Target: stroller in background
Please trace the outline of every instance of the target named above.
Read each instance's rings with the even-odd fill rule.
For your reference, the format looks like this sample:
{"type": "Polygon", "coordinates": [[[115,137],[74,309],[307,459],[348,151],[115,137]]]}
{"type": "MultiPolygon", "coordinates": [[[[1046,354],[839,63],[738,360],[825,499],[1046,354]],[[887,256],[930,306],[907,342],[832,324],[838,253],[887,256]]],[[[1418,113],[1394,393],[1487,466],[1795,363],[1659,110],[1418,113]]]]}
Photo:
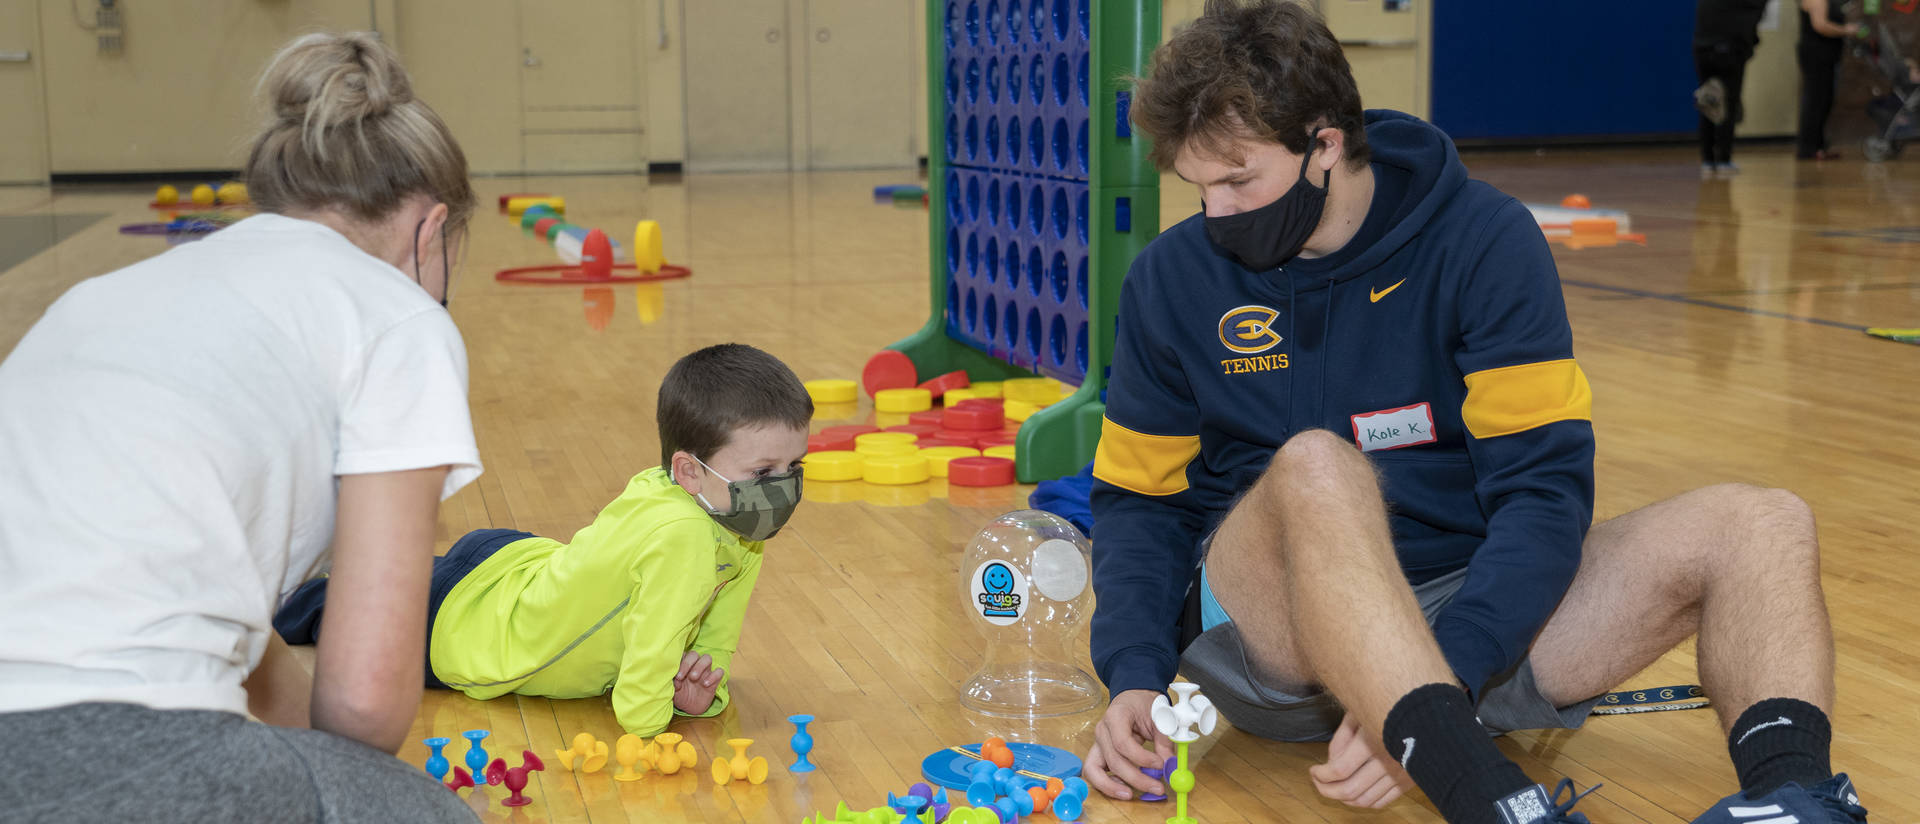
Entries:
{"type": "Polygon", "coordinates": [[[1855,43],[1855,53],[1873,65],[1887,84],[1886,90],[1875,95],[1867,104],[1867,113],[1879,132],[1864,139],[1863,154],[1868,161],[1881,162],[1897,157],[1906,142],[1920,135],[1920,64],[1902,54],[1897,39],[1885,25],[1871,25],[1872,36],[1855,43]]]}

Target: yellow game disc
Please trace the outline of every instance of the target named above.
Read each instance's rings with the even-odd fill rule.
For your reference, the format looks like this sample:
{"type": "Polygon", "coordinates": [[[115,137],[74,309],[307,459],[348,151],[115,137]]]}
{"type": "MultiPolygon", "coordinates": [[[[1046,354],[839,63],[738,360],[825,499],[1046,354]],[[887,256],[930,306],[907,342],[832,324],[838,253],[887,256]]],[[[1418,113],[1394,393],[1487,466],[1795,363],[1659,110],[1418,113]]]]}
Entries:
{"type": "Polygon", "coordinates": [[[856,446],[887,443],[896,444],[914,445],[917,440],[917,436],[909,432],[881,432],[868,432],[855,436],[856,446]]]}
{"type": "Polygon", "coordinates": [[[943,396],[943,405],[951,407],[965,400],[986,397],[997,397],[982,394],[978,391],[979,383],[970,387],[948,390],[943,396]]]}
{"type": "Polygon", "coordinates": [[[1011,445],[988,447],[983,453],[985,457],[996,458],[1004,458],[1012,461],[1016,458],[1016,447],[1011,445]]]}
{"type": "Polygon", "coordinates": [[[917,437],[911,433],[901,432],[877,432],[861,434],[855,438],[855,451],[863,456],[901,455],[916,453],[917,437]]]}
{"type": "Polygon", "coordinates": [[[1050,403],[1058,397],[1058,392],[1053,381],[1045,378],[1023,378],[1004,381],[1003,389],[1004,397],[1010,401],[1018,400],[1036,404],[1050,403]]]}
{"type": "Polygon", "coordinates": [[[1037,412],[1040,407],[1034,403],[1018,400],[1006,400],[1003,405],[1005,417],[1009,420],[1017,422],[1023,422],[1037,412]]]}
{"type": "Polygon", "coordinates": [[[857,444],[855,452],[866,458],[916,454],[918,450],[912,443],[886,442],[872,442],[874,443],[857,444]]]}
{"type": "Polygon", "coordinates": [[[922,448],[918,454],[927,459],[930,477],[939,478],[948,477],[948,465],[952,459],[981,456],[980,451],[971,447],[949,446],[922,448]]]}
{"type": "Polygon", "coordinates": [[[864,463],[864,478],[869,484],[900,485],[919,483],[929,480],[928,460],[917,454],[869,456],[864,463]]]}
{"type": "Polygon", "coordinates": [[[507,210],[509,215],[518,218],[529,208],[538,204],[545,204],[551,208],[557,213],[564,216],[566,212],[566,206],[564,197],[554,196],[545,197],[524,196],[509,198],[507,210]]]}
{"type": "Polygon", "coordinates": [[[658,272],[664,264],[663,241],[658,223],[653,220],[640,220],[636,226],[633,252],[637,270],[648,273],[658,272]]]}
{"type": "Polygon", "coordinates": [[[833,404],[857,402],[858,385],[855,381],[839,379],[819,379],[804,382],[804,386],[812,400],[817,404],[833,404]]]}
{"type": "Polygon", "coordinates": [[[863,472],[864,457],[854,452],[842,451],[825,451],[806,455],[804,459],[804,475],[808,481],[844,481],[861,479],[863,472]]]}
{"type": "Polygon", "coordinates": [[[1004,382],[992,381],[994,382],[980,382],[972,383],[968,388],[974,397],[989,398],[1002,397],[1004,382]]]}
{"type": "Polygon", "coordinates": [[[880,411],[894,413],[909,413],[929,410],[933,404],[930,390],[915,388],[881,390],[874,395],[875,408],[880,411]]]}

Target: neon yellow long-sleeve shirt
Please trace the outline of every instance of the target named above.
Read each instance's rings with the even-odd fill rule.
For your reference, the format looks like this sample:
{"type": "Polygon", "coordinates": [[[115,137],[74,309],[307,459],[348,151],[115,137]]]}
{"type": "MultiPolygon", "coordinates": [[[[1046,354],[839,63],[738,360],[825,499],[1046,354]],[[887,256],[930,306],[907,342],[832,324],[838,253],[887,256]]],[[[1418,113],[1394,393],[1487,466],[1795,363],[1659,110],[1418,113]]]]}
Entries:
{"type": "Polygon", "coordinates": [[[675,713],[672,681],[685,650],[706,654],[728,672],[704,717],[720,713],[729,702],[728,682],[749,598],[761,568],[764,542],[749,542],[720,526],[659,467],[637,474],[620,496],[566,544],[547,538],[527,538],[504,546],[454,586],[440,606],[430,635],[430,663],[437,678],[479,700],[511,693],[558,698],[581,698],[610,692],[619,723],[630,733],[649,737],[665,729],[675,713]]]}

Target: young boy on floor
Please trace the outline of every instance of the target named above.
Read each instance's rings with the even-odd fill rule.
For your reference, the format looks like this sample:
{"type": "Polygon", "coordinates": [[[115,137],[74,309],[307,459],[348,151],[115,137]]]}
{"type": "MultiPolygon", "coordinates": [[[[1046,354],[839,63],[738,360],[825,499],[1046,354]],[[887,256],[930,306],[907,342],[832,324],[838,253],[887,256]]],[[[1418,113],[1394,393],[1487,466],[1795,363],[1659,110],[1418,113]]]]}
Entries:
{"type": "MultiPolygon", "coordinates": [[[[664,731],[674,716],[707,717],[721,713],[729,702],[727,678],[751,592],[761,569],[764,543],[784,525],[801,499],[802,467],[813,403],[793,372],[776,358],[749,346],[725,343],[682,357],[660,388],[657,420],[664,464],[636,475],[622,493],[568,543],[507,529],[478,530],[463,537],[435,563],[429,599],[428,686],[457,689],[478,700],[511,693],[573,699],[610,693],[619,724],[633,734],[648,736],[664,731]]],[[[313,643],[320,625],[328,579],[303,584],[276,615],[275,628],[290,643],[313,643]]]]}

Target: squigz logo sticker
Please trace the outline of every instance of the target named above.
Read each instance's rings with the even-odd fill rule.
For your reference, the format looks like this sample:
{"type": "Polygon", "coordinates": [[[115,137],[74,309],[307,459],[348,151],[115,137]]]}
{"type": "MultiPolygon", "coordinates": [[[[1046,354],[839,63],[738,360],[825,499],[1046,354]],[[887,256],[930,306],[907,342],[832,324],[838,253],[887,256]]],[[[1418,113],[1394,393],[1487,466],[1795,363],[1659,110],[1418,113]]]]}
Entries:
{"type": "Polygon", "coordinates": [[[987,561],[975,571],[972,584],[972,599],[981,616],[991,623],[1004,626],[1019,620],[1026,606],[1029,583],[1022,574],[1004,561],[987,561]]]}

